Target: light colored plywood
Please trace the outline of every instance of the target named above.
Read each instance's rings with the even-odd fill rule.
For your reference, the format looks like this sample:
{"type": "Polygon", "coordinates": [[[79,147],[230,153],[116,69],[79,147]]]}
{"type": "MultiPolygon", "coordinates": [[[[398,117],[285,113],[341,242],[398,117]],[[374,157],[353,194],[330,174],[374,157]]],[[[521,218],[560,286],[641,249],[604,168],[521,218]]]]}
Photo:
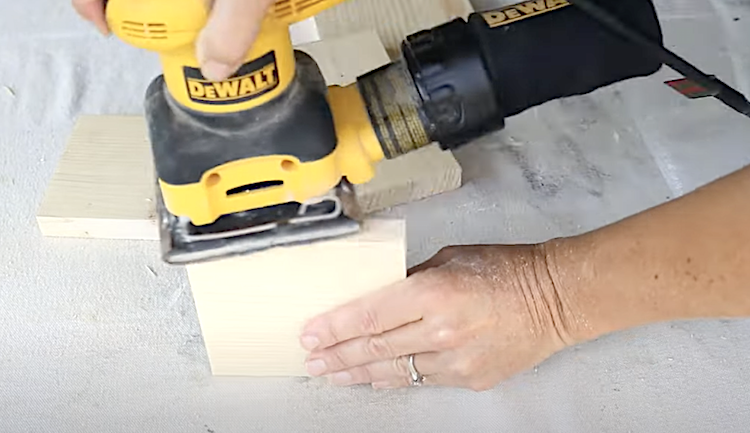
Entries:
{"type": "Polygon", "coordinates": [[[355,187],[358,204],[364,214],[369,214],[399,205],[413,202],[443,193],[459,189],[462,185],[462,169],[451,152],[441,150],[436,143],[395,159],[382,163],[377,167],[375,181],[355,187]]]}
{"type": "Polygon", "coordinates": [[[84,116],[78,121],[37,214],[38,224],[44,236],[116,239],[158,239],[158,232],[154,199],[155,177],[147,131],[143,118],[114,116],[84,116]]]}
{"type": "Polygon", "coordinates": [[[346,86],[355,83],[359,76],[379,68],[389,63],[390,59],[376,33],[372,29],[343,37],[331,38],[297,47],[298,50],[305,52],[316,60],[328,85],[346,86]]]}
{"type": "Polygon", "coordinates": [[[419,31],[428,29],[460,17],[465,18],[474,11],[469,0],[350,0],[320,14],[316,18],[319,32],[323,40],[333,37],[339,37],[368,29],[376,31],[390,56],[394,60],[400,56],[400,44],[407,36],[419,31]]]}
{"type": "Polygon", "coordinates": [[[352,237],[292,247],[278,248],[252,255],[209,263],[188,266],[188,274],[213,374],[224,376],[306,376],[304,365],[306,353],[299,344],[299,334],[305,321],[336,306],[403,279],[406,275],[405,254],[405,222],[398,220],[371,220],[364,223],[362,232],[352,237]]]}
{"type": "Polygon", "coordinates": [[[320,34],[314,17],[312,17],[290,26],[290,36],[293,45],[297,46],[316,42],[320,40],[320,34]]]}

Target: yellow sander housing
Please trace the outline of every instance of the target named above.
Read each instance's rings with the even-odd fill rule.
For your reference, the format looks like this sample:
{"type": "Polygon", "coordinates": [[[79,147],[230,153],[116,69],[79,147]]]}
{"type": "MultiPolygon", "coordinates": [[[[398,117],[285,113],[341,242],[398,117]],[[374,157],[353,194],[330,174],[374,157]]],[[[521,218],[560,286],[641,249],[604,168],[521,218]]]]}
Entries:
{"type": "Polygon", "coordinates": [[[106,11],[108,23],[117,37],[134,46],[159,53],[164,73],[148,88],[146,110],[159,185],[161,223],[164,255],[168,263],[189,262],[284,244],[341,235],[357,231],[358,223],[347,216],[357,211],[345,208],[355,202],[343,196],[351,191],[344,182],[365,183],[374,176],[374,164],[385,157],[356,86],[328,90],[316,63],[306,55],[293,50],[288,27],[337,4],[343,0],[277,0],[263,22],[259,36],[237,73],[225,81],[211,82],[202,76],[195,51],[195,42],[209,15],[204,0],[109,0],[106,11]]]}

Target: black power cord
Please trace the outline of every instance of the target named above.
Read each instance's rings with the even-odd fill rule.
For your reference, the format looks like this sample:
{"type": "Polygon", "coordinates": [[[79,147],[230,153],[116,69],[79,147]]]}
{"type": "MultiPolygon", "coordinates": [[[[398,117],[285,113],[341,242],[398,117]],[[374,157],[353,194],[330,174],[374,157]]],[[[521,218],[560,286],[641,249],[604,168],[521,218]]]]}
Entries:
{"type": "Polygon", "coordinates": [[[731,108],[744,115],[750,117],[750,103],[743,94],[717,78],[706,74],[690,63],[662,45],[651,40],[625,23],[609,11],[597,4],[595,0],[567,0],[608,28],[640,46],[650,54],[666,65],[683,75],[684,77],[705,88],[710,95],[718,99],[731,108]]]}

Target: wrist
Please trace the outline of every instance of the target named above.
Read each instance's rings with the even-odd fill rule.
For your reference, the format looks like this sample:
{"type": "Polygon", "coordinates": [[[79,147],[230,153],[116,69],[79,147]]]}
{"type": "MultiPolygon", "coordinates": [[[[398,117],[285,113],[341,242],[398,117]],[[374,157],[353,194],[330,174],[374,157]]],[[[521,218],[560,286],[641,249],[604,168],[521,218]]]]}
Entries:
{"type": "Polygon", "coordinates": [[[582,341],[585,332],[581,329],[584,323],[579,312],[575,286],[568,284],[568,275],[571,269],[568,264],[569,249],[567,240],[557,240],[541,244],[512,247],[501,247],[501,258],[505,261],[501,269],[506,269],[509,273],[500,280],[512,287],[517,294],[516,298],[522,302],[519,311],[527,312],[528,326],[537,340],[554,352],[582,341]]]}
{"type": "Polygon", "coordinates": [[[556,300],[560,324],[564,328],[567,339],[567,345],[575,345],[598,337],[602,334],[601,325],[596,318],[595,310],[599,301],[590,295],[595,284],[594,279],[593,263],[589,248],[581,238],[562,238],[551,240],[536,246],[537,267],[548,275],[548,283],[542,286],[548,299],[556,300]]]}
{"type": "Polygon", "coordinates": [[[543,244],[551,274],[559,291],[565,294],[568,301],[567,315],[572,339],[577,343],[589,341],[610,333],[650,323],[657,320],[658,316],[652,310],[660,301],[657,296],[660,291],[654,289],[654,284],[661,281],[650,281],[644,277],[644,269],[654,268],[653,261],[643,249],[636,234],[617,239],[607,233],[594,232],[577,237],[553,240],[543,244]]]}

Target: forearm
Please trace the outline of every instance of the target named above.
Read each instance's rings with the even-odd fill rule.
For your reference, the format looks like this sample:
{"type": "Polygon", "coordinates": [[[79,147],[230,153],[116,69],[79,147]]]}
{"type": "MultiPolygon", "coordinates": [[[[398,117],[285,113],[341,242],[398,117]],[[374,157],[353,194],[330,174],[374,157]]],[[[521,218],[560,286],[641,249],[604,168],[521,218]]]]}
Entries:
{"type": "Polygon", "coordinates": [[[572,239],[547,244],[555,278],[569,295],[569,321],[577,340],[586,340],[613,331],[656,322],[682,319],[750,317],[750,166],[734,174],[713,183],[685,197],[588,234],[572,239]]]}

